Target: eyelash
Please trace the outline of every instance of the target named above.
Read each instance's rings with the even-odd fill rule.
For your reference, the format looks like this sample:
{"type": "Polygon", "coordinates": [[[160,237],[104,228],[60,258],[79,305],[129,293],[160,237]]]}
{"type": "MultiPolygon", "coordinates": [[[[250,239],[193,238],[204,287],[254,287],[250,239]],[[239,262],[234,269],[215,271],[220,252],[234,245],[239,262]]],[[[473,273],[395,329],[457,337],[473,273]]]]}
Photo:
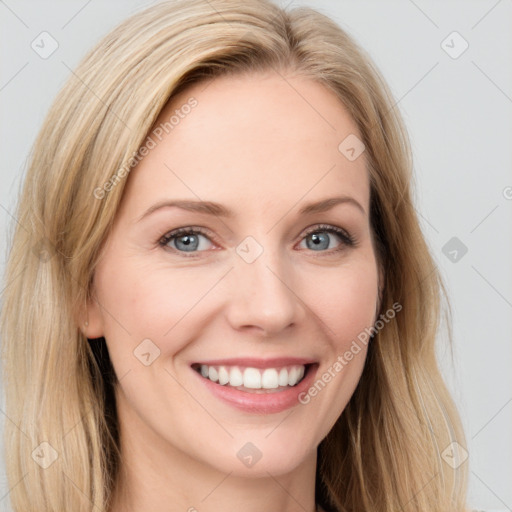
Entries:
{"type": "MultiPolygon", "coordinates": [[[[326,254],[328,255],[336,253],[345,249],[348,247],[357,247],[357,240],[343,229],[330,225],[320,224],[307,229],[301,241],[308,236],[315,233],[327,232],[338,235],[341,240],[341,243],[339,247],[334,249],[323,251],[319,251],[320,254],[326,254]]],[[[209,239],[211,236],[208,230],[198,227],[191,226],[176,229],[166,234],[158,240],[158,244],[164,248],[169,249],[185,257],[197,257],[202,251],[191,251],[188,255],[186,251],[180,251],[167,245],[173,239],[186,234],[199,234],[204,236],[209,239]]]]}

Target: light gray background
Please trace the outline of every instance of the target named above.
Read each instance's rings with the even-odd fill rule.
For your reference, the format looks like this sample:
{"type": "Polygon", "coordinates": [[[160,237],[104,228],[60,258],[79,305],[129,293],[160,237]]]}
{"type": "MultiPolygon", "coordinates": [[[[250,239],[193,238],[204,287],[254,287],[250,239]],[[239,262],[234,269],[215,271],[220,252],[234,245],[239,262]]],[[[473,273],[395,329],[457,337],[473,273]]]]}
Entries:
{"type": "MultiPolygon", "coordinates": [[[[463,417],[469,443],[470,479],[469,503],[475,508],[491,510],[512,510],[512,164],[512,0],[450,1],[419,0],[381,1],[294,0],[280,5],[310,5],[329,15],[353,35],[375,60],[391,87],[403,115],[412,140],[415,162],[417,207],[425,233],[449,290],[454,316],[455,361],[452,365],[449,350],[440,345],[439,353],[445,375],[463,417]],[[453,262],[442,249],[453,236],[467,247],[467,253],[453,262]],[[442,47],[452,46],[452,54],[462,48],[463,41],[449,34],[456,30],[470,46],[457,58],[452,58],[442,47]]],[[[0,0],[0,107],[0,140],[2,157],[0,167],[0,270],[3,274],[8,245],[7,226],[14,221],[12,216],[28,153],[50,103],[88,48],[122,19],[152,2],[138,0],[120,1],[80,0],[52,1],[0,0]],[[58,43],[58,49],[45,60],[30,47],[42,31],[48,31],[58,43]]],[[[2,467],[0,475],[0,510],[8,510],[8,489],[2,467]]]]}

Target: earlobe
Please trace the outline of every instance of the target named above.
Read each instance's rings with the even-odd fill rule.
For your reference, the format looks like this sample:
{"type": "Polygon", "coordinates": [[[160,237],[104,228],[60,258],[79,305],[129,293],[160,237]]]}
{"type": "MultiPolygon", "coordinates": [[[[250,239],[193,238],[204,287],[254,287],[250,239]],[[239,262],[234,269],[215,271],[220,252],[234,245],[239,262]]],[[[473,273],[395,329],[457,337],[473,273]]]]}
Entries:
{"type": "Polygon", "coordinates": [[[90,339],[95,339],[104,336],[103,322],[103,318],[100,305],[92,291],[91,296],[87,301],[84,314],[81,319],[80,329],[85,336],[90,339]]]}

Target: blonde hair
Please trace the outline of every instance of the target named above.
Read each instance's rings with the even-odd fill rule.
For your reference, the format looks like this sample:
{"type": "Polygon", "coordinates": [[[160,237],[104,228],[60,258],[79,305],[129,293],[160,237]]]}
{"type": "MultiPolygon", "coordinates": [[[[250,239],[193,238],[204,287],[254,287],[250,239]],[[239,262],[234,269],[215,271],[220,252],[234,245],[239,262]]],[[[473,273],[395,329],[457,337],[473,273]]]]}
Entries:
{"type": "Polygon", "coordinates": [[[335,425],[318,448],[317,500],[325,509],[343,512],[424,512],[465,510],[467,463],[453,469],[440,455],[454,441],[466,445],[460,418],[441,375],[435,355],[436,337],[440,321],[442,281],[422,234],[412,200],[412,160],[408,137],[390,91],[369,57],[348,34],[327,17],[307,7],[285,11],[267,0],[181,0],[159,3],[127,19],[99,42],[73,73],[52,106],[36,141],[16,214],[18,220],[5,274],[11,281],[5,290],[1,326],[6,402],[5,453],[11,500],[14,512],[108,511],[120,460],[113,388],[115,380],[103,339],[89,343],[77,324],[90,293],[91,280],[102,244],[108,236],[127,180],[118,173],[115,186],[103,188],[101,200],[95,190],[111,180],[135,155],[168,100],[195,82],[231,73],[274,70],[280,73],[291,71],[321,83],[336,94],[357,123],[364,145],[371,185],[371,222],[378,260],[384,271],[380,311],[386,311],[397,301],[403,310],[371,340],[363,375],[351,399],[335,425]]]}

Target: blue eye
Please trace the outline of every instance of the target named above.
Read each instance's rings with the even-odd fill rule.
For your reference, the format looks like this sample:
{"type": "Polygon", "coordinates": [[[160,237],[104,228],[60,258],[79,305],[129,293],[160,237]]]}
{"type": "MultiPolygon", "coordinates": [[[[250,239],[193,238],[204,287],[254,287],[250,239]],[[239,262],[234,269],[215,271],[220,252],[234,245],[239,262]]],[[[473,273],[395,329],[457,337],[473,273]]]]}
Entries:
{"type": "Polygon", "coordinates": [[[164,246],[169,246],[170,242],[174,241],[172,249],[176,250],[179,252],[193,252],[197,250],[201,244],[200,243],[199,237],[208,238],[206,234],[202,230],[195,228],[180,228],[173,231],[163,237],[160,243],[164,246]]]}
{"type": "Polygon", "coordinates": [[[347,233],[343,230],[334,226],[326,225],[321,225],[319,226],[315,226],[306,233],[304,239],[308,248],[318,252],[317,249],[329,249],[329,245],[331,237],[325,234],[327,233],[336,235],[341,241],[341,245],[328,252],[335,252],[340,250],[347,246],[355,246],[355,240],[347,233]],[[306,243],[309,239],[311,243],[306,243]]]}
{"type": "MultiPolygon", "coordinates": [[[[356,245],[356,240],[344,230],[330,225],[317,225],[307,231],[301,240],[306,241],[306,247],[314,252],[321,252],[330,254],[356,245]],[[341,242],[336,248],[329,247],[332,237],[328,235],[336,235],[341,242]]],[[[191,227],[183,227],[172,231],[162,237],[159,241],[160,245],[185,256],[187,252],[191,257],[195,253],[207,250],[201,242],[201,238],[210,241],[209,233],[201,228],[191,227]]]]}

